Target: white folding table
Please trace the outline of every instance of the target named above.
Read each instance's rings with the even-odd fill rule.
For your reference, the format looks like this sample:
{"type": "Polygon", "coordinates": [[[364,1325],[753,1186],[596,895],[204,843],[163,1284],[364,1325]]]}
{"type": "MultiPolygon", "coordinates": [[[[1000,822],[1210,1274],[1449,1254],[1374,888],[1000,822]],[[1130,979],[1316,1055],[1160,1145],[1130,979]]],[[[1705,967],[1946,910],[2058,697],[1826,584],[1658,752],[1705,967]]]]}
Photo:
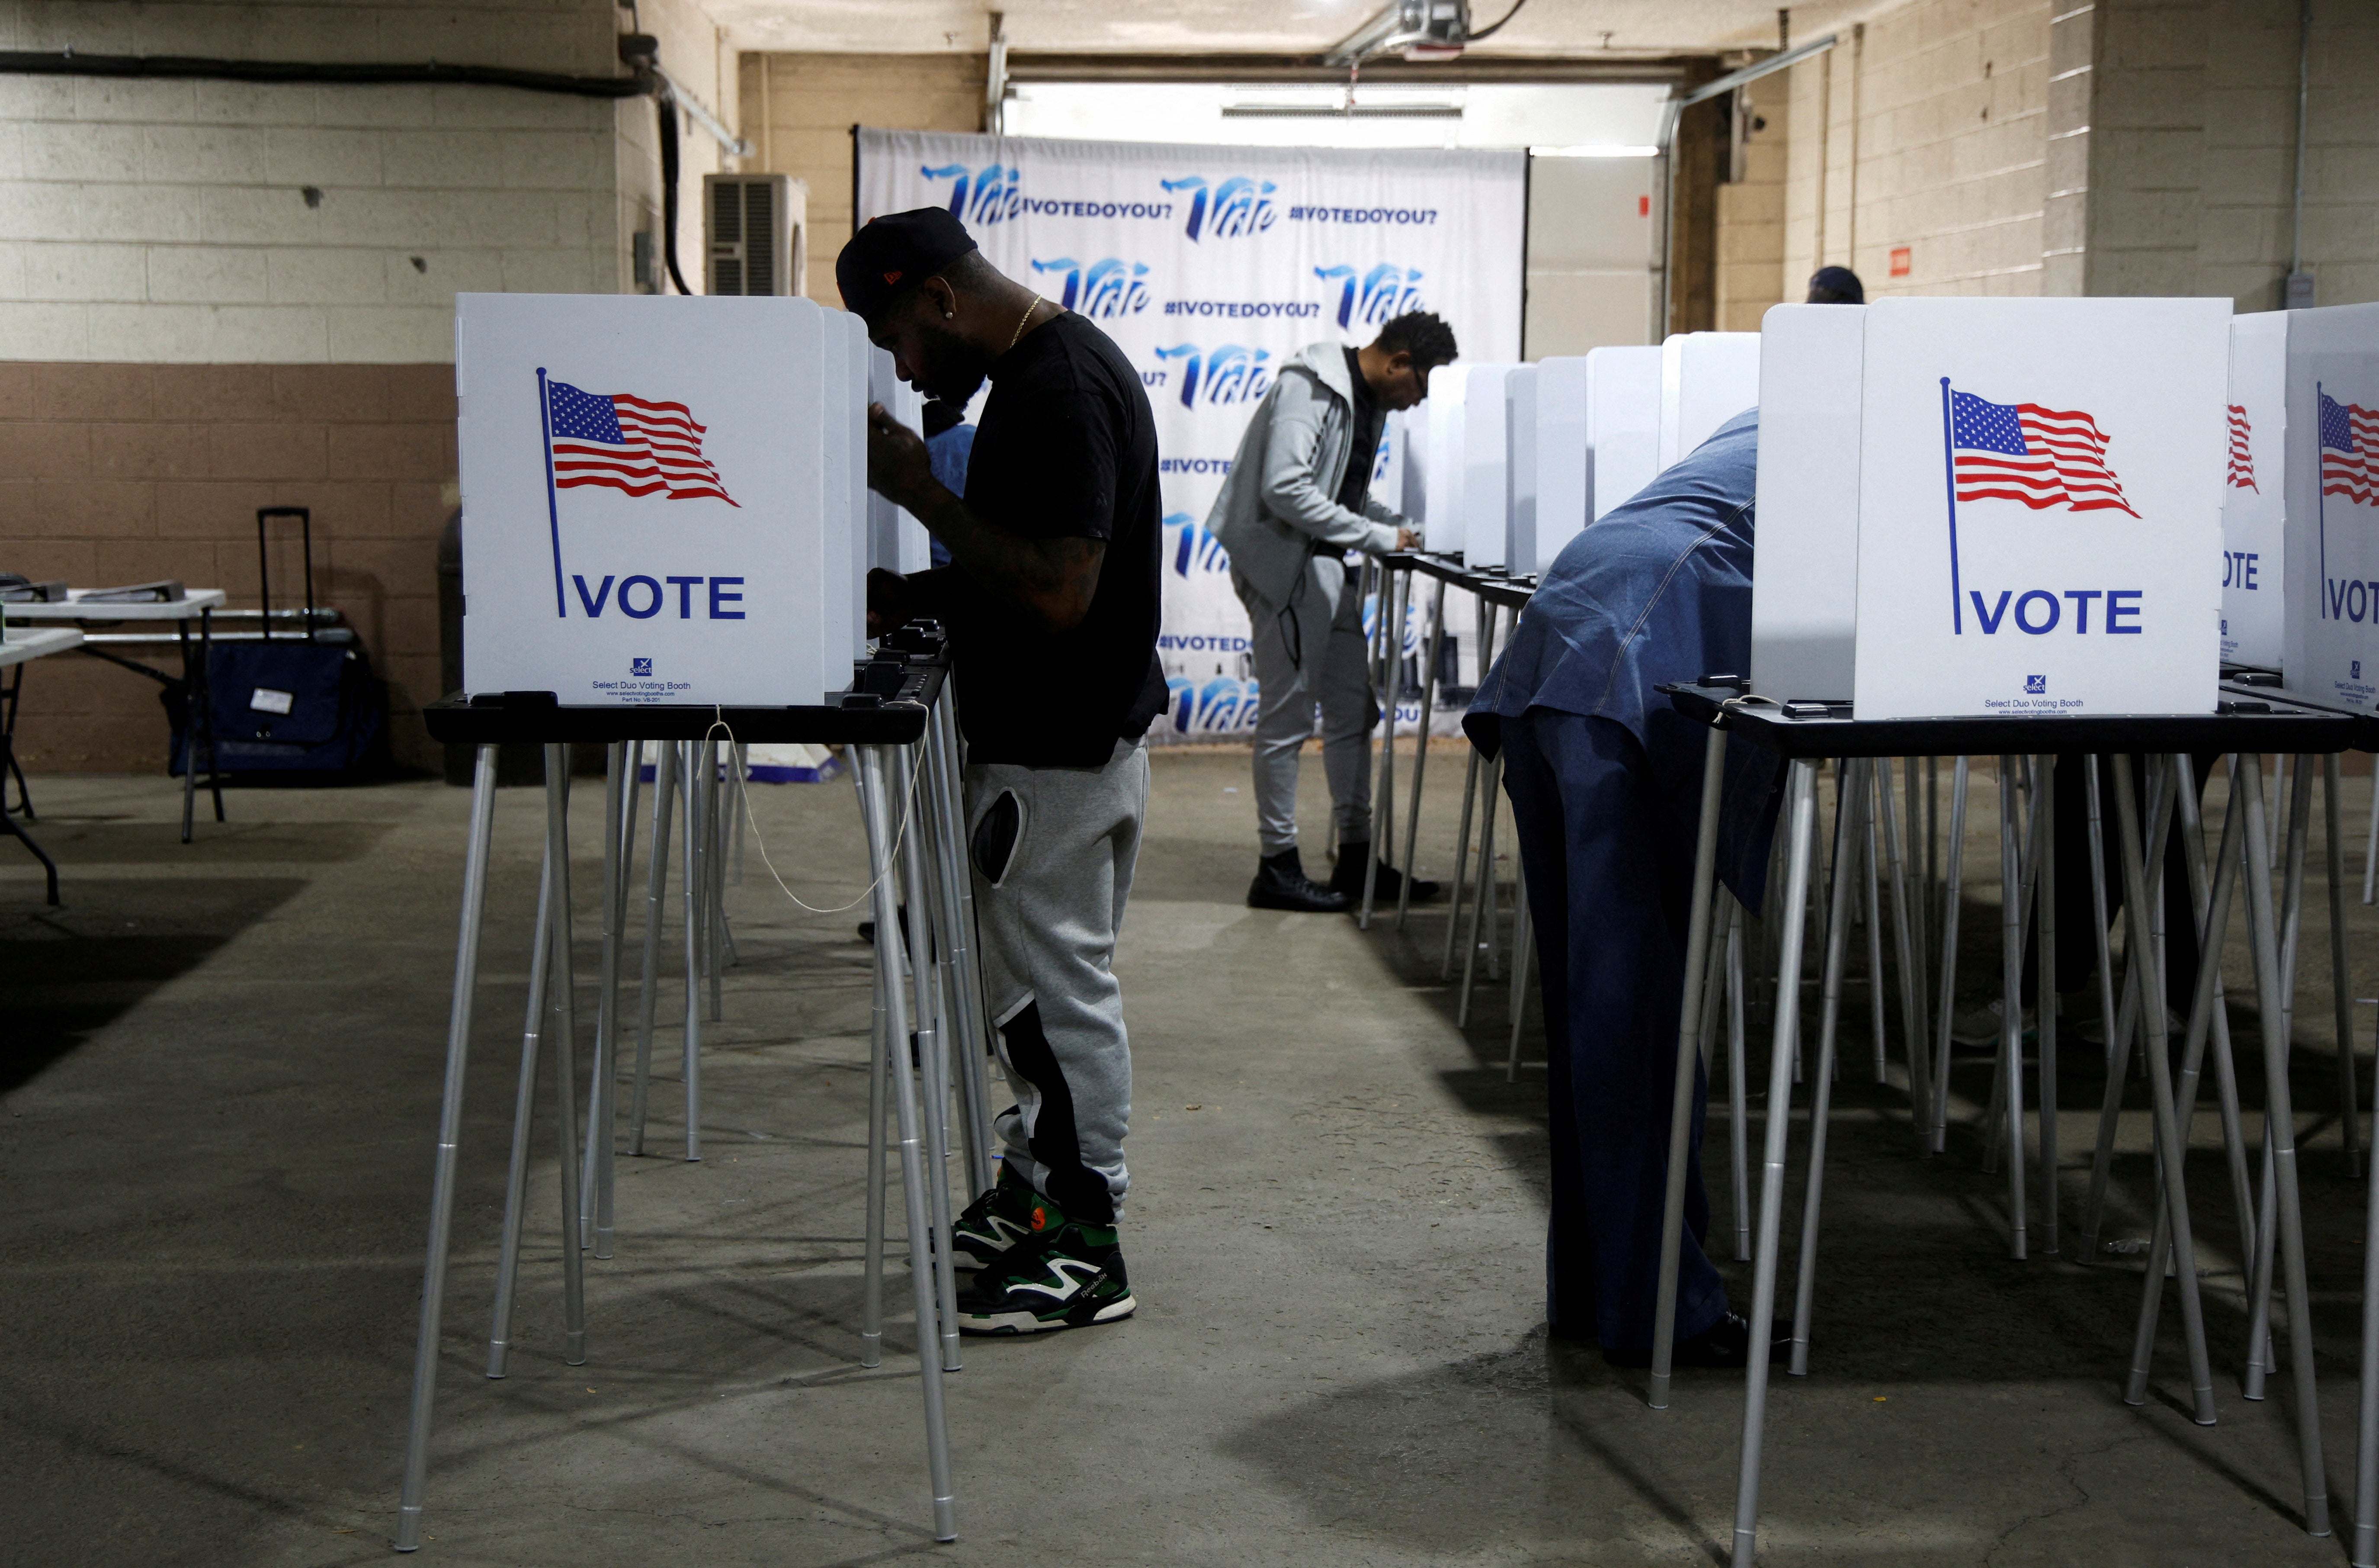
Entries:
{"type": "MultiPolygon", "coordinates": [[[[220,775],[217,770],[207,671],[211,645],[211,612],[226,604],[227,594],[222,589],[191,589],[181,599],[126,602],[94,600],[86,596],[99,590],[70,590],[66,601],[8,604],[6,612],[10,622],[80,629],[132,623],[171,624],[177,633],[184,668],[181,679],[187,704],[182,841],[190,842],[199,758],[203,751],[216,822],[224,821],[220,775]]],[[[170,685],[173,679],[146,665],[86,643],[78,635],[83,652],[170,685]]],[[[8,729],[13,731],[16,705],[12,699],[8,710],[8,729]]]]}
{"type": "MultiPolygon", "coordinates": [[[[83,633],[72,627],[54,627],[29,631],[0,639],[0,669],[21,667],[31,660],[74,648],[83,641],[83,633]]],[[[0,829],[20,839],[46,869],[46,902],[54,906],[60,902],[56,865],[21,825],[10,819],[5,809],[0,809],[0,829]]],[[[0,781],[12,773],[23,779],[13,754],[14,704],[9,703],[9,724],[0,728],[0,781]]],[[[28,796],[23,814],[29,821],[33,817],[28,796]]]]}

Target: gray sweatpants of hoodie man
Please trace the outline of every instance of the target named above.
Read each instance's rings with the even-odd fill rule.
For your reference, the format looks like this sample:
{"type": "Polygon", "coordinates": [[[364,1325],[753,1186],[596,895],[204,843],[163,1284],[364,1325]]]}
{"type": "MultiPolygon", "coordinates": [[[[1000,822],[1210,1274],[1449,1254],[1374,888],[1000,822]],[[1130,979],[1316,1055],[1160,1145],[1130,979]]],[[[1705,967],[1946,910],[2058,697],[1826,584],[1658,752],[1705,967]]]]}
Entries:
{"type": "Polygon", "coordinates": [[[1259,685],[1258,718],[1253,736],[1253,784],[1261,853],[1269,857],[1298,847],[1298,784],[1302,746],[1314,733],[1315,710],[1320,708],[1324,767],[1333,803],[1336,844],[1368,839],[1371,835],[1370,736],[1380,716],[1371,684],[1359,592],[1359,572],[1329,554],[1312,556],[1286,605],[1273,604],[1235,571],[1232,583],[1251,621],[1251,658],[1259,685]]]}

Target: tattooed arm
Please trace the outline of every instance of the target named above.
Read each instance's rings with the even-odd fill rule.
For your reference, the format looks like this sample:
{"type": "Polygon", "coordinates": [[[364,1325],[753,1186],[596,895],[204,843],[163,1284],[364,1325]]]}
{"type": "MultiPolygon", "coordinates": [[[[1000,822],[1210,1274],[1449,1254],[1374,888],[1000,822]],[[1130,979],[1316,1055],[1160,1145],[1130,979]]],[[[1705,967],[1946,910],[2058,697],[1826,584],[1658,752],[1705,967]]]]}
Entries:
{"type": "Polygon", "coordinates": [[[893,419],[879,403],[869,407],[869,487],[916,516],[975,581],[1005,599],[1037,629],[1052,635],[1073,629],[1086,617],[1097,588],[1105,549],[1105,539],[1081,537],[1028,537],[984,519],[932,476],[924,440],[893,419]]]}

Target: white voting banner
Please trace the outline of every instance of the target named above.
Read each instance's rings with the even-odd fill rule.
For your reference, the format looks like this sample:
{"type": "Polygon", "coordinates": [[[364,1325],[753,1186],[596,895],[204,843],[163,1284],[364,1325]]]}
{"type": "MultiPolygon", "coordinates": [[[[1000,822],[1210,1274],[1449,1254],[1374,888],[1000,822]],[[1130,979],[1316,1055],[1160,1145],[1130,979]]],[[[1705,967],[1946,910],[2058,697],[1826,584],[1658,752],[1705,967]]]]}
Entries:
{"type": "Polygon", "coordinates": [[[2268,311],[2232,319],[2223,523],[2221,653],[2224,662],[2276,670],[2282,665],[2284,638],[2286,493],[2284,473],[2288,342],[2291,320],[2298,312],[2268,311]]]}
{"type": "Polygon", "coordinates": [[[2207,566],[2219,547],[2230,306],[2227,299],[1888,299],[1866,308],[1860,461],[1855,697],[1859,718],[2211,713],[2218,681],[2219,586],[2207,566]]]}
{"type": "Polygon", "coordinates": [[[808,705],[848,683],[851,647],[835,643],[831,604],[850,585],[828,574],[838,534],[844,558],[857,546],[858,513],[829,507],[828,449],[851,450],[834,422],[853,417],[848,383],[827,380],[828,314],[804,299],[462,294],[457,299],[459,450],[466,570],[465,672],[471,691],[547,690],[570,706],[670,703],[808,705]]]}
{"type": "Polygon", "coordinates": [[[2379,708],[2379,304],[2288,312],[2286,456],[2286,643],[2282,671],[2289,688],[2364,710],[2379,708]]]}
{"type": "MultiPolygon", "coordinates": [[[[1256,711],[1246,617],[1206,523],[1248,419],[1285,362],[1313,343],[1367,344],[1387,319],[1409,309],[1435,310],[1455,330],[1465,363],[1516,361],[1519,354],[1526,156],[1518,152],[1165,146],[861,129],[859,136],[859,217],[938,205],[956,213],[1000,271],[1095,321],[1139,368],[1157,421],[1164,519],[1162,660],[1172,689],[1171,734],[1215,735],[1250,730],[1256,711]]],[[[1382,452],[1407,501],[1423,504],[1402,452],[1382,452]]],[[[1399,445],[1394,420],[1383,448],[1399,445]]]]}
{"type": "Polygon", "coordinates": [[[1843,305],[1779,305],[1763,317],[1758,373],[1760,424],[1757,457],[1751,676],[1754,692],[1781,700],[1848,701],[1854,690],[1859,548],[1860,437],[1866,307],[1843,305]]]}

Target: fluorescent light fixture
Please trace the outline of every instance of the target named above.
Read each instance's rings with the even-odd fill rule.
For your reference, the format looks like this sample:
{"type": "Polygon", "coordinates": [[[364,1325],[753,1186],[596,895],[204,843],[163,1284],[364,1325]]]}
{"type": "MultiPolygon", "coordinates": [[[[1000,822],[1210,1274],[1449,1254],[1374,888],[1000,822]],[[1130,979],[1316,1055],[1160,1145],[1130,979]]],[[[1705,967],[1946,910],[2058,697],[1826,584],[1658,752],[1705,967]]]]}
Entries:
{"type": "Polygon", "coordinates": [[[1649,145],[1602,144],[1585,144],[1564,146],[1532,146],[1528,150],[1532,157],[1592,158],[1612,159],[1623,158],[1650,158],[1659,155],[1659,147],[1649,145]]]}

